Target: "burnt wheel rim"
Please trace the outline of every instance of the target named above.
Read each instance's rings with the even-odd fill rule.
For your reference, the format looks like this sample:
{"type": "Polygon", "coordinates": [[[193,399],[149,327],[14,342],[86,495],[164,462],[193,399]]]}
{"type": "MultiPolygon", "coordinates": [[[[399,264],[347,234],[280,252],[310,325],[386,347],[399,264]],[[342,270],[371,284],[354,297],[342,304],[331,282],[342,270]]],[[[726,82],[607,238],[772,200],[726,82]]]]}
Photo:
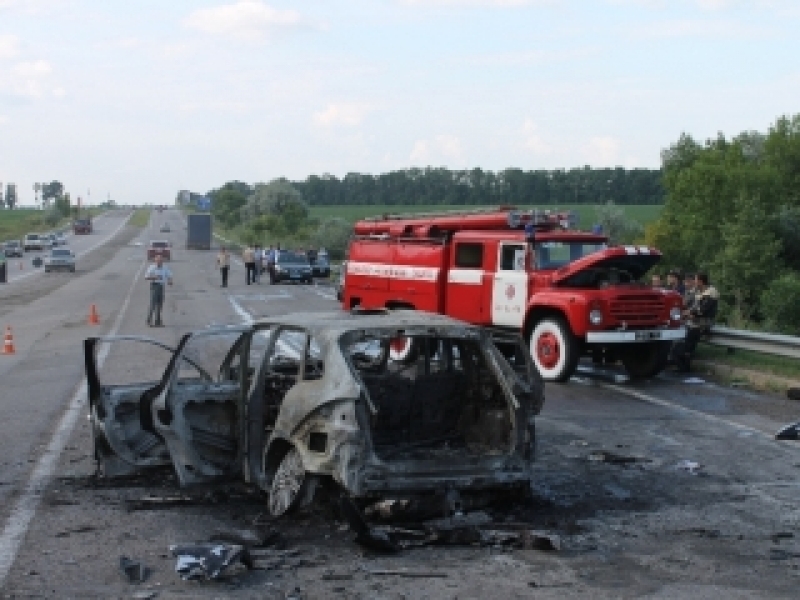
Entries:
{"type": "Polygon", "coordinates": [[[560,359],[561,351],[559,340],[557,336],[551,332],[544,332],[538,336],[536,344],[536,355],[539,362],[545,369],[552,369],[556,367],[560,359]]]}
{"type": "Polygon", "coordinates": [[[270,489],[269,500],[269,511],[274,516],[281,516],[291,510],[298,500],[305,478],[305,471],[301,456],[296,449],[292,448],[284,457],[274,475],[270,489]]]}

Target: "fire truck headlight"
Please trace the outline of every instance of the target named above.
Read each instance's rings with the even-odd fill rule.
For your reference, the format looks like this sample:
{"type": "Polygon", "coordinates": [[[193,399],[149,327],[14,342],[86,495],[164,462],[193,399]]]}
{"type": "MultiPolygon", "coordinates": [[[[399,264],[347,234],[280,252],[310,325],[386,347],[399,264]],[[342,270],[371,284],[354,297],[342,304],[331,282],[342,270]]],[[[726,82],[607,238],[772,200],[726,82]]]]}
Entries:
{"type": "Polygon", "coordinates": [[[603,320],[603,315],[601,310],[597,309],[592,309],[589,314],[589,320],[591,324],[596,326],[601,324],[603,320]]]}
{"type": "Polygon", "coordinates": [[[681,318],[681,308],[676,306],[671,308],[670,313],[670,318],[674,321],[679,321],[681,318]]]}

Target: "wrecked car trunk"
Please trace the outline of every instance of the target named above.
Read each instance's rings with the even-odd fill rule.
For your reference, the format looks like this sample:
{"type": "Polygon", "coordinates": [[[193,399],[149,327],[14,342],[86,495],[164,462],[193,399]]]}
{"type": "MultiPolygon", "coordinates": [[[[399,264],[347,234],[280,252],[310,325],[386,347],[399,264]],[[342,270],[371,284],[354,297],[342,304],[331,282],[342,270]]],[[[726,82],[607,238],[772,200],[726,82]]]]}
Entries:
{"type": "Polygon", "coordinates": [[[102,474],[113,476],[171,463],[182,485],[236,478],[255,485],[267,493],[269,511],[277,516],[309,501],[319,483],[331,483],[353,498],[375,498],[491,489],[528,485],[535,438],[534,419],[543,404],[543,383],[519,336],[508,334],[496,341],[488,331],[443,316],[413,311],[382,311],[291,315],[261,320],[247,327],[209,329],[184,336],[175,350],[141,337],[91,338],[84,343],[95,456],[102,474]],[[145,365],[160,373],[138,381],[145,365]]]}

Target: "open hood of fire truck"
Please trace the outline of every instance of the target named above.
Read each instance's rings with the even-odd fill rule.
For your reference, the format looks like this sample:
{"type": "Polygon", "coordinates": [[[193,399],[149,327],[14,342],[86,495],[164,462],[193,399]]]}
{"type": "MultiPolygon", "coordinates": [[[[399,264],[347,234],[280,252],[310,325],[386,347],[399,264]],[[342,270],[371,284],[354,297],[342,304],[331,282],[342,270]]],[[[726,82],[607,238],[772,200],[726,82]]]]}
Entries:
{"type": "Polygon", "coordinates": [[[638,280],[651,268],[661,260],[662,255],[658,250],[644,246],[618,246],[607,248],[586,256],[562,267],[555,271],[552,276],[553,283],[562,283],[578,274],[583,272],[600,270],[607,271],[612,269],[627,272],[633,280],[638,280]]]}

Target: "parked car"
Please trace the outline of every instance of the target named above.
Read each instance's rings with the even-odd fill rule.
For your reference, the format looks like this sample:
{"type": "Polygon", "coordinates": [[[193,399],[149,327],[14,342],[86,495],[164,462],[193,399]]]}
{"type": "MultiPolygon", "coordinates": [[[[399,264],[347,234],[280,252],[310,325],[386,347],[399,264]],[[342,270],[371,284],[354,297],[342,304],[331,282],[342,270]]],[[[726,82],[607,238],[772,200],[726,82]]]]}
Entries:
{"type": "Polygon", "coordinates": [[[58,246],[59,244],[58,238],[56,233],[49,233],[45,234],[45,236],[48,241],[51,248],[54,247],[58,246]]]}
{"type": "Polygon", "coordinates": [[[4,253],[7,258],[16,257],[23,257],[23,248],[22,243],[18,240],[8,240],[3,245],[3,249],[4,253]]]}
{"type": "Polygon", "coordinates": [[[68,248],[60,247],[56,247],[49,250],[44,259],[44,269],[45,273],[58,270],[73,272],[76,270],[76,262],[74,253],[68,248]]]}
{"type": "Polygon", "coordinates": [[[290,281],[308,283],[312,283],[312,268],[306,255],[302,253],[298,253],[282,250],[277,255],[273,271],[270,275],[271,283],[279,283],[283,281],[290,281]]]}
{"type": "Polygon", "coordinates": [[[316,483],[329,484],[353,499],[410,498],[438,493],[481,496],[501,489],[528,489],[533,476],[534,420],[544,402],[543,382],[519,334],[494,332],[444,316],[418,311],[385,311],[302,313],[259,320],[248,326],[212,328],[184,335],[175,349],[157,340],[136,336],[87,338],[84,348],[94,458],[104,476],[128,475],[151,466],[172,465],[182,486],[241,478],[267,492],[269,513],[278,517],[311,500],[316,483]],[[135,365],[141,379],[131,378],[131,365],[135,365]],[[412,349],[408,352],[396,352],[398,346],[412,349]]]}
{"type": "Polygon", "coordinates": [[[164,261],[171,261],[171,242],[164,240],[151,240],[147,250],[147,259],[151,261],[155,259],[156,254],[160,254],[164,261]]]}
{"type": "Polygon", "coordinates": [[[30,233],[25,235],[23,242],[23,248],[24,252],[36,250],[47,250],[50,246],[50,241],[44,234],[30,233]]]}
{"type": "Polygon", "coordinates": [[[330,265],[327,254],[319,254],[311,264],[312,268],[312,275],[315,277],[326,278],[330,277],[331,271],[330,265]]]}
{"type": "Polygon", "coordinates": [[[62,232],[58,232],[60,233],[56,233],[56,239],[57,245],[64,246],[62,245],[67,245],[67,239],[64,233],[62,232]]]}

